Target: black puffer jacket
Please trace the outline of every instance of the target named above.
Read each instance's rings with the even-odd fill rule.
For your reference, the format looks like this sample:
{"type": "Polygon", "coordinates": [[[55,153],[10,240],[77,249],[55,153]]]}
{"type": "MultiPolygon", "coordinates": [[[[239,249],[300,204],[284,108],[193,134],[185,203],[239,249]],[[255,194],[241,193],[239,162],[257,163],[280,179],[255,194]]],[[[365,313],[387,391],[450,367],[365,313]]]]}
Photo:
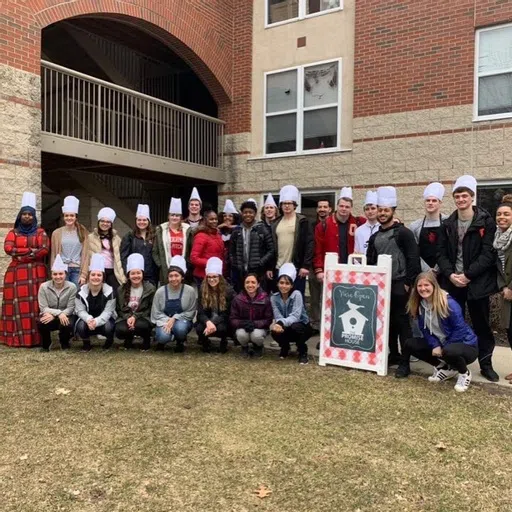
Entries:
{"type": "Polygon", "coordinates": [[[231,308],[231,303],[235,296],[235,294],[231,286],[228,286],[226,290],[226,309],[223,311],[215,311],[210,308],[204,308],[201,298],[201,290],[199,291],[199,295],[197,315],[197,322],[202,325],[206,325],[206,321],[211,321],[217,326],[222,324],[229,328],[229,316],[231,308]]]}
{"type": "Polygon", "coordinates": [[[135,236],[133,231],[129,231],[122,239],[120,249],[121,260],[124,272],[126,273],[127,258],[133,253],[140,253],[144,258],[145,269],[144,272],[144,279],[152,282],[156,284],[158,281],[158,270],[152,256],[153,248],[153,241],[149,242],[144,239],[135,236]]]}
{"type": "MultiPolygon", "coordinates": [[[[250,243],[248,259],[248,273],[252,272],[261,275],[264,271],[272,269],[275,258],[274,246],[272,236],[265,227],[262,222],[256,222],[253,226],[250,232],[250,243]]],[[[230,260],[232,268],[237,270],[241,274],[245,271],[244,266],[244,252],[243,225],[233,228],[230,241],[230,260]]]]}
{"type": "MultiPolygon", "coordinates": [[[[297,219],[295,231],[293,254],[293,263],[297,269],[308,269],[311,267],[314,250],[314,238],[312,224],[303,214],[296,213],[297,219]]],[[[274,244],[274,250],[277,259],[278,249],[278,243],[276,230],[283,217],[280,217],[271,225],[272,229],[272,236],[274,244]]],[[[273,266],[275,266],[276,262],[275,260],[273,266]]]]}
{"type": "MultiPolygon", "coordinates": [[[[496,225],[494,220],[487,211],[474,206],[474,217],[464,236],[463,243],[463,259],[464,275],[471,281],[468,285],[468,300],[477,299],[487,297],[497,292],[497,281],[496,264],[497,254],[493,246],[496,225]]],[[[442,276],[441,280],[444,287],[450,292],[455,287],[449,280],[450,275],[456,272],[456,266],[458,239],[458,215],[456,210],[452,215],[443,221],[440,232],[438,246],[437,261],[442,276]]]]}

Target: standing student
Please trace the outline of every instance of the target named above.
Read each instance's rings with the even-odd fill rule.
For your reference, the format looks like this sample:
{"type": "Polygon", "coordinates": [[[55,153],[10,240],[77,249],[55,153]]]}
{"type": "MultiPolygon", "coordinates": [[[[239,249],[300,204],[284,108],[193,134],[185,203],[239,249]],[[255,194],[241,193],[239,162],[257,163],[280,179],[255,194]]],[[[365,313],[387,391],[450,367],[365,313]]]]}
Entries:
{"type": "Polygon", "coordinates": [[[195,229],[199,227],[203,222],[203,218],[201,215],[202,201],[196,187],[194,187],[188,202],[188,217],[183,221],[190,225],[191,228],[195,229]]]}
{"type": "Polygon", "coordinates": [[[133,342],[135,336],[140,336],[143,341],[142,350],[145,351],[149,350],[151,337],[152,325],[150,320],[151,310],[155,289],[154,285],[149,281],[144,279],[145,267],[145,259],[143,255],[138,253],[133,253],[128,256],[127,263],[127,282],[119,288],[117,296],[117,316],[115,332],[118,338],[124,340],[124,348],[128,349],[132,348],[133,342]]]}
{"type": "Polygon", "coordinates": [[[444,196],[445,188],[441,183],[434,182],[429,184],[425,189],[423,195],[425,214],[422,218],[418,219],[410,224],[409,228],[413,233],[419,248],[420,254],[421,267],[422,271],[437,270],[437,248],[442,222],[448,217],[441,214],[442,201],[444,196]]]}
{"type": "Polygon", "coordinates": [[[298,271],[294,286],[304,297],[305,293],[306,279],[308,277],[313,257],[314,238],[311,224],[305,216],[296,212],[300,195],[298,189],[292,185],[287,185],[281,188],[279,202],[283,215],[272,224],[272,233],[276,258],[276,263],[274,273],[276,279],[280,267],[286,263],[293,263],[298,271]]]}
{"type": "Polygon", "coordinates": [[[185,259],[180,255],[172,257],[168,272],[168,282],[157,290],[154,297],[151,313],[151,322],[156,325],[155,339],[157,343],[157,350],[164,350],[166,344],[172,341],[176,342],[175,352],[184,352],[187,336],[192,328],[197,309],[197,295],[194,287],[184,284],[185,274],[187,269],[185,259]]]}
{"type": "Polygon", "coordinates": [[[227,351],[227,338],[229,330],[229,315],[232,301],[234,297],[234,293],[232,288],[226,281],[223,276],[223,262],[219,258],[213,257],[208,260],[206,267],[206,277],[199,290],[199,296],[196,329],[203,352],[210,352],[211,348],[211,337],[220,338],[219,352],[224,353],[227,351]]]}
{"type": "Polygon", "coordinates": [[[13,347],[34,347],[40,345],[40,338],[37,326],[37,319],[39,315],[38,293],[39,288],[46,279],[46,266],[44,261],[49,252],[49,239],[43,228],[38,228],[36,212],[36,197],[34,193],[26,192],[22,196],[21,208],[16,218],[13,229],[8,232],[4,241],[4,250],[11,260],[5,274],[3,284],[2,314],[0,320],[0,343],[13,347]]]}
{"type": "Polygon", "coordinates": [[[73,196],[66,196],[62,208],[63,218],[65,225],[57,229],[52,233],[51,242],[51,251],[50,264],[52,266],[56,257],[59,253],[63,261],[68,267],[66,278],[78,287],[85,283],[87,279],[89,251],[89,233],[85,227],[78,222],[79,203],[79,199],[73,196]]]}
{"type": "Polygon", "coordinates": [[[111,287],[115,295],[120,284],[124,284],[126,280],[122,265],[120,248],[121,244],[121,239],[117,233],[113,228],[113,224],[116,217],[115,211],[108,207],[104,207],[98,213],[98,222],[97,226],[89,236],[89,248],[90,256],[97,254],[101,254],[104,259],[104,282],[111,287]]]}
{"type": "Polygon", "coordinates": [[[281,348],[280,353],[280,358],[283,359],[287,357],[289,353],[291,343],[296,343],[297,347],[299,364],[308,364],[308,351],[307,340],[311,337],[312,331],[301,294],[297,290],[293,290],[293,286],[296,276],[296,270],[293,264],[287,263],[280,268],[278,279],[278,292],[271,295],[271,302],[273,313],[273,322],[270,328],[272,338],[278,343],[281,348]]]}
{"type": "Polygon", "coordinates": [[[38,321],[38,328],[42,342],[42,351],[48,352],[51,345],[51,331],[58,331],[59,340],[62,350],[69,349],[74,326],[74,312],[77,289],[74,283],[66,279],[66,274],[68,270],[68,266],[64,263],[59,254],[57,254],[51,268],[51,279],[42,284],[38,293],[38,299],[40,314],[38,321]]]}
{"type": "Polygon", "coordinates": [[[230,282],[232,281],[232,274],[230,261],[229,259],[232,233],[239,223],[239,215],[232,200],[227,199],[222,212],[219,217],[219,224],[218,228],[224,244],[224,257],[223,259],[225,263],[223,266],[224,277],[230,282]]]}
{"type": "Polygon", "coordinates": [[[354,252],[357,254],[361,254],[366,255],[367,252],[368,242],[371,236],[378,230],[380,225],[377,219],[378,214],[377,197],[377,192],[373,191],[367,191],[363,208],[366,219],[366,222],[358,227],[355,232],[355,239],[354,252]]]}
{"type": "MultiPolygon", "coordinates": [[[[511,305],[512,297],[512,194],[508,194],[503,197],[500,205],[497,210],[496,217],[497,228],[493,245],[497,252],[498,256],[497,262],[498,270],[498,287],[500,291],[500,311],[501,327],[506,329],[508,341],[512,349],[512,309],[511,305]]],[[[504,378],[512,383],[512,372],[504,378]]]]}
{"type": "Polygon", "coordinates": [[[127,262],[130,255],[135,253],[143,255],[144,260],[144,281],[150,281],[155,287],[158,282],[158,270],[153,258],[153,250],[155,239],[155,230],[151,223],[149,204],[139,204],[136,212],[135,227],[124,236],[121,242],[120,252],[123,269],[127,274],[127,262]]]}
{"type": "Polygon", "coordinates": [[[159,270],[159,282],[163,284],[168,282],[168,270],[171,260],[174,256],[182,256],[185,258],[190,248],[191,239],[190,234],[190,225],[182,221],[182,202],[180,198],[171,198],[169,209],[168,220],[157,227],[155,237],[155,242],[153,246],[153,259],[159,270]]]}
{"type": "MultiPolygon", "coordinates": [[[[389,338],[389,347],[390,351],[389,364],[408,363],[408,359],[400,358],[398,343],[399,338],[402,354],[406,340],[412,337],[412,332],[409,318],[406,309],[410,289],[420,271],[419,251],[412,232],[394,217],[397,204],[397,199],[395,187],[378,187],[377,195],[379,230],[369,238],[367,253],[367,261],[369,265],[376,265],[380,254],[390,255],[392,259],[391,294],[389,338]]],[[[396,372],[402,371],[400,365],[396,372]]]]}
{"type": "Polygon", "coordinates": [[[77,336],[83,340],[83,351],[91,351],[91,344],[90,337],[94,335],[103,335],[106,339],[102,349],[107,350],[112,347],[114,338],[116,313],[116,302],[113,288],[105,282],[105,259],[102,253],[95,253],[91,256],[89,268],[88,281],[80,287],[75,300],[75,312],[78,318],[75,325],[75,332],[77,336]]]}
{"type": "Polygon", "coordinates": [[[271,226],[274,221],[278,218],[279,214],[279,210],[275,201],[272,194],[268,194],[268,195],[261,210],[260,219],[263,223],[267,230],[271,233],[271,226]]]}
{"type": "Polygon", "coordinates": [[[408,339],[403,348],[403,360],[395,377],[402,378],[407,377],[410,372],[408,361],[411,355],[430,364],[434,367],[434,374],[427,380],[437,383],[444,381],[459,375],[454,388],[457,392],[463,392],[468,389],[472,378],[468,365],[476,360],[478,353],[476,335],[465,321],[463,313],[458,303],[454,299],[441,289],[433,272],[428,271],[420,273],[415,281],[407,307],[408,311],[414,319],[418,319],[419,326],[423,336],[408,339]]]}
{"type": "Polygon", "coordinates": [[[464,312],[467,304],[473,328],[478,338],[479,356],[478,355],[481,373],[488,381],[497,382],[499,378],[492,365],[492,356],[495,344],[494,336],[490,324],[490,308],[489,297],[497,291],[496,259],[497,255],[493,245],[496,228],[495,220],[483,209],[473,205],[477,184],[476,179],[468,174],[457,179],[454,185],[452,194],[457,208],[443,223],[440,231],[437,260],[442,280],[441,284],[458,303],[464,312]]]}

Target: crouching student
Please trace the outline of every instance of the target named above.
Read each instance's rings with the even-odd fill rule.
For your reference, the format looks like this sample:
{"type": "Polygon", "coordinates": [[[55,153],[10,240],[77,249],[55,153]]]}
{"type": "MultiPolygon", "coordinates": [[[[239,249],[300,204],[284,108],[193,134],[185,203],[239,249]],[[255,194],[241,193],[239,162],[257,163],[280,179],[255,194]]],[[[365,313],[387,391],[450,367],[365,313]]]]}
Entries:
{"type": "Polygon", "coordinates": [[[172,341],[176,341],[175,352],[184,352],[186,338],[192,328],[197,306],[197,295],[195,289],[183,283],[187,269],[185,258],[179,255],[172,257],[168,271],[168,283],[157,290],[154,297],[151,313],[151,322],[157,325],[155,337],[157,344],[157,350],[164,350],[166,344],[172,341]]]}
{"type": "Polygon", "coordinates": [[[105,261],[103,255],[99,253],[94,253],[91,258],[87,283],[80,287],[75,300],[75,312],[78,318],[75,327],[75,332],[79,338],[83,339],[83,351],[91,351],[91,346],[90,337],[93,335],[103,335],[106,339],[102,349],[107,350],[112,347],[114,337],[116,313],[115,309],[116,305],[113,288],[104,282],[105,276],[105,261]]]}
{"type": "Polygon", "coordinates": [[[271,302],[274,319],[270,329],[272,338],[277,342],[281,348],[280,353],[280,358],[285,359],[288,355],[291,343],[295,342],[297,346],[298,356],[300,364],[308,364],[308,353],[307,340],[311,337],[312,331],[302,297],[301,292],[292,289],[296,276],[296,270],[293,264],[286,263],[279,269],[278,284],[278,292],[271,295],[271,302]]]}
{"type": "Polygon", "coordinates": [[[198,311],[196,329],[203,352],[210,352],[211,343],[210,338],[215,337],[220,339],[219,351],[224,354],[227,350],[227,341],[229,322],[229,313],[234,294],[232,287],[228,284],[223,276],[223,261],[216,257],[208,258],[205,270],[206,277],[203,281],[200,288],[199,293],[198,311]]]}
{"type": "Polygon", "coordinates": [[[66,275],[69,267],[63,263],[61,256],[57,254],[51,268],[51,280],[44,282],[39,289],[38,294],[38,299],[40,315],[37,325],[42,341],[42,351],[48,352],[51,344],[51,331],[59,331],[59,341],[63,350],[70,348],[70,340],[72,336],[74,324],[74,318],[73,314],[75,309],[76,287],[74,283],[66,280],[66,275]]]}
{"type": "Polygon", "coordinates": [[[467,390],[471,382],[472,375],[467,366],[478,358],[478,351],[477,336],[466,322],[458,302],[440,287],[433,272],[429,271],[418,275],[407,306],[407,310],[412,317],[417,319],[424,338],[411,338],[406,341],[404,349],[405,356],[395,375],[398,378],[408,377],[410,370],[408,362],[410,354],[434,366],[434,373],[428,380],[432,382],[442,382],[458,375],[458,379],[454,389],[459,392],[463,392],[467,390]]]}
{"type": "Polygon", "coordinates": [[[132,347],[134,336],[139,336],[143,339],[142,350],[145,351],[149,350],[151,337],[152,325],[150,319],[153,298],[155,294],[155,288],[151,282],[144,279],[145,262],[143,254],[133,253],[128,256],[126,264],[127,274],[128,281],[119,288],[117,296],[117,313],[116,328],[115,330],[117,338],[124,340],[124,348],[128,349],[132,347]]]}
{"type": "Polygon", "coordinates": [[[240,343],[242,356],[247,357],[251,356],[262,357],[263,353],[263,344],[273,317],[269,296],[260,288],[259,277],[255,274],[249,274],[245,277],[243,285],[244,289],[234,298],[231,308],[231,314],[230,319],[232,328],[235,332],[236,339],[240,343]]]}

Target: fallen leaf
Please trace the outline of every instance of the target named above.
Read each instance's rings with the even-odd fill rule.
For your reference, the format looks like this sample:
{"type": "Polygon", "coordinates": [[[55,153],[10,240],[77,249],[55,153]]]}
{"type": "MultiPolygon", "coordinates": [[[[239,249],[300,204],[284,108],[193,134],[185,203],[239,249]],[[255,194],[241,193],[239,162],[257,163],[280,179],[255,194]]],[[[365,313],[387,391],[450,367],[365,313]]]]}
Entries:
{"type": "Polygon", "coordinates": [[[447,447],[443,442],[439,442],[435,447],[437,449],[441,451],[443,451],[447,449],[447,447]]]}
{"type": "Polygon", "coordinates": [[[71,393],[71,390],[69,390],[65,388],[56,388],[55,393],[57,395],[67,395],[71,393]]]}
{"type": "Polygon", "coordinates": [[[71,490],[71,494],[74,496],[79,496],[81,494],[80,490],[71,490]]]}
{"type": "Polygon", "coordinates": [[[258,498],[262,499],[268,497],[271,493],[272,495],[272,490],[270,489],[266,486],[262,484],[261,484],[258,489],[257,488],[254,492],[258,498]]]}
{"type": "Polygon", "coordinates": [[[23,461],[28,459],[28,454],[23,454],[25,455],[20,456],[19,460],[23,461]]]}

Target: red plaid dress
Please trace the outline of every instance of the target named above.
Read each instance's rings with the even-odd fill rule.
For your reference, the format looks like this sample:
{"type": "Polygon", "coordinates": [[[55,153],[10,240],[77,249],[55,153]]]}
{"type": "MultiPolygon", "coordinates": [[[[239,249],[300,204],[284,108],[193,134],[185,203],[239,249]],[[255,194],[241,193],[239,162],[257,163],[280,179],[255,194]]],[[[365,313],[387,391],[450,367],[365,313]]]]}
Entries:
{"type": "Polygon", "coordinates": [[[38,295],[39,287],[47,279],[47,272],[44,260],[49,251],[49,239],[43,228],[38,228],[35,234],[29,236],[17,234],[14,230],[9,231],[4,242],[5,252],[12,257],[4,278],[2,310],[0,321],[0,343],[15,347],[31,347],[40,345],[40,338],[37,326],[37,319],[39,315],[38,295]]]}

